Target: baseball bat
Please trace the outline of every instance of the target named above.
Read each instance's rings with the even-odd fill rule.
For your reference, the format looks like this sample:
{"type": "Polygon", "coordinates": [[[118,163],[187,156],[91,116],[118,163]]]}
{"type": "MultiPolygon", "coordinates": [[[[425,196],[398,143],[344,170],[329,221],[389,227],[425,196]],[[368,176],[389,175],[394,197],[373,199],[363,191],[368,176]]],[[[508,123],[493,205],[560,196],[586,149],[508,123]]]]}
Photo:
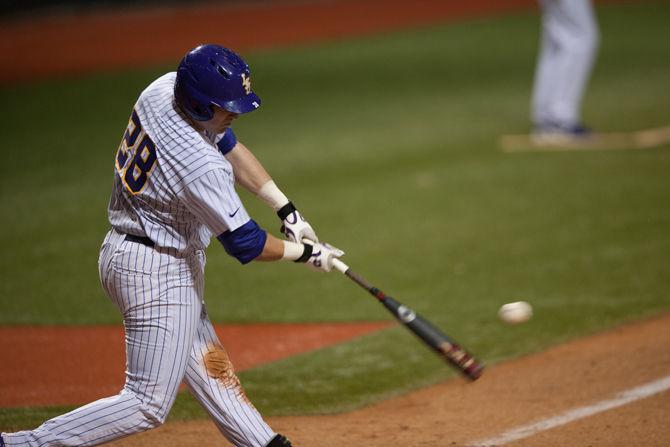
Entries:
{"type": "Polygon", "coordinates": [[[361,276],[352,270],[343,262],[338,259],[333,259],[333,266],[339,271],[374,296],[402,324],[439,355],[469,379],[473,381],[481,376],[484,366],[469,353],[427,320],[416,313],[411,309],[387,295],[378,288],[372,285],[361,276]]]}

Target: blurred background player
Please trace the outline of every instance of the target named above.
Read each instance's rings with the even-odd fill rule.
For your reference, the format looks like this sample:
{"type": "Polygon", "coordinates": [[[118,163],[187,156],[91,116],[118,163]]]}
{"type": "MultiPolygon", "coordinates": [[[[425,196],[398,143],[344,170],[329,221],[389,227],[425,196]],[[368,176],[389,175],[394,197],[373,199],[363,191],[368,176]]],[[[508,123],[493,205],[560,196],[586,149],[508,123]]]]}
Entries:
{"type": "Polygon", "coordinates": [[[105,292],[123,316],[126,342],[126,383],[117,396],[105,398],[48,421],[35,430],[1,434],[0,445],[13,446],[92,446],[162,425],[174,402],[182,380],[209,414],[222,434],[236,447],[290,447],[290,441],[273,431],[246,397],[225,350],[214,331],[204,306],[204,250],[215,235],[229,254],[245,264],[253,260],[270,261],[284,260],[304,263],[316,270],[331,271],[333,259],[344,253],[319,241],[313,229],[275,184],[265,169],[247,148],[238,141],[229,126],[236,117],[260,107],[260,98],[252,91],[249,67],[236,53],[216,45],[203,45],[192,50],[182,59],[177,72],[166,73],[146,88],[137,100],[116,155],[114,182],[108,213],[111,227],[101,247],[99,262],[100,279],[105,292]],[[236,183],[249,190],[277,212],[288,240],[282,241],[265,232],[249,216],[234,188],[236,183]]]}
{"type": "Polygon", "coordinates": [[[577,139],[587,137],[591,131],[582,124],[580,112],[583,95],[591,73],[599,42],[599,31],[591,0],[540,0],[542,15],[542,30],[539,55],[536,68],[532,97],[532,108],[533,136],[543,142],[577,139]]]}

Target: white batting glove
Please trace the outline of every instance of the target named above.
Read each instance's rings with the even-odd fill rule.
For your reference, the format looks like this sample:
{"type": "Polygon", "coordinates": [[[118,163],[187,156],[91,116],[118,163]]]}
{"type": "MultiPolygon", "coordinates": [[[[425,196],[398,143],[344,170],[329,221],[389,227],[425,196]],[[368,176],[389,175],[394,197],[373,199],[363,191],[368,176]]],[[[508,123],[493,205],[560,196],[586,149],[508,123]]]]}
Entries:
{"type": "Polygon", "coordinates": [[[280,230],[285,236],[287,240],[294,242],[302,243],[303,239],[318,242],[318,238],[311,226],[297,210],[291,201],[276,212],[282,222],[280,230]]]}
{"type": "Polygon", "coordinates": [[[316,271],[329,272],[333,269],[333,260],[339,258],[345,254],[345,252],[327,243],[317,243],[319,242],[313,244],[305,243],[306,246],[311,245],[312,249],[310,256],[306,261],[307,266],[316,271]]]}

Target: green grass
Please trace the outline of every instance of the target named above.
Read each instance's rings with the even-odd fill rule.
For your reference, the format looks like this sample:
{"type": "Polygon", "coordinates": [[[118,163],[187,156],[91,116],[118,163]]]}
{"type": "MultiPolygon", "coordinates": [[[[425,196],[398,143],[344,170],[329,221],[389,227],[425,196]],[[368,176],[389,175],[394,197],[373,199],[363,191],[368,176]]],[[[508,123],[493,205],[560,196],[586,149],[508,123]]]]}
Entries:
{"type": "MultiPolygon", "coordinates": [[[[669,285],[670,229],[670,147],[639,151],[503,154],[495,146],[499,134],[525,132],[539,21],[533,14],[520,14],[335,43],[249,54],[255,88],[264,101],[261,109],[236,123],[237,136],[260,157],[279,183],[317,229],[320,237],[348,251],[346,261],[376,284],[430,318],[490,363],[539,350],[556,343],[670,309],[669,285]],[[519,299],[530,301],[535,307],[535,319],[519,327],[505,327],[495,319],[500,304],[519,299]]],[[[120,317],[104,297],[97,280],[97,249],[107,228],[106,209],[112,174],[112,159],[133,102],[140,90],[166,68],[0,89],[0,129],[3,135],[0,206],[5,210],[0,225],[0,325],[120,323],[120,317]]],[[[250,398],[267,414],[323,413],[343,411],[443,379],[453,374],[400,327],[241,373],[250,398]]],[[[584,106],[585,121],[601,130],[632,130],[670,124],[670,44],[667,39],[670,4],[600,6],[601,51],[584,106]]],[[[210,316],[218,322],[283,321],[340,321],[388,318],[382,309],[355,286],[336,275],[318,275],[292,264],[252,264],[242,268],[214,243],[208,254],[207,299],[210,316]]],[[[63,409],[0,410],[0,427],[30,426],[63,409]]],[[[265,227],[276,231],[276,217],[247,194],[242,194],[252,215],[265,227]]],[[[190,398],[179,397],[172,418],[200,417],[201,412],[190,398]]]]}

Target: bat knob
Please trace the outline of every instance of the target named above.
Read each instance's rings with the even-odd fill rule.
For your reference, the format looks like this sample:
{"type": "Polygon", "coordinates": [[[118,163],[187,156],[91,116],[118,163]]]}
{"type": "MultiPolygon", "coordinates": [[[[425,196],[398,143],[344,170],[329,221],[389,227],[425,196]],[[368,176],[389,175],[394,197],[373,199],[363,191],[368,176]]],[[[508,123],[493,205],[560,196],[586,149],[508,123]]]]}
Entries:
{"type": "Polygon", "coordinates": [[[483,373],[484,367],[482,364],[475,363],[472,367],[467,369],[464,371],[466,375],[470,380],[474,381],[481,377],[482,373],[483,373]]]}

